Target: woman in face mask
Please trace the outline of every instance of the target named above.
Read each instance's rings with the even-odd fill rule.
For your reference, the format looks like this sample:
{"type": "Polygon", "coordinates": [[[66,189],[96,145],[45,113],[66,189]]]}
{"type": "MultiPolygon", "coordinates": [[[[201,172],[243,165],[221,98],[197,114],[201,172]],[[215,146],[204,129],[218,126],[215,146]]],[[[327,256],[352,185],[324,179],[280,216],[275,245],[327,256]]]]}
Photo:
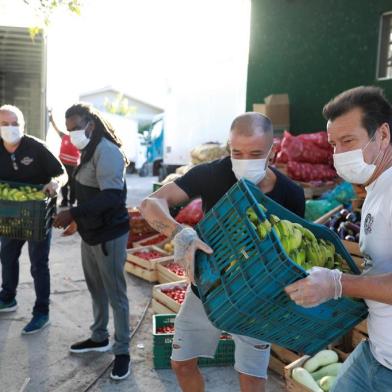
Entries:
{"type": "Polygon", "coordinates": [[[70,133],[71,142],[81,151],[81,161],[74,174],[77,206],[58,214],[54,222],[54,227],[67,227],[74,219],[77,223],[78,231],[82,238],[82,263],[87,285],[93,301],[94,324],[91,328],[91,337],[70,346],[71,353],[84,353],[94,351],[102,352],[110,350],[109,335],[107,328],[109,319],[109,302],[113,310],[115,330],[115,341],[113,347],[115,359],[110,378],[117,380],[125,379],[130,373],[129,338],[129,310],[124,268],[129,227],[129,220],[126,205],[126,194],[125,171],[127,160],[121,150],[121,142],[110,124],[91,106],[84,104],[76,104],[68,109],[65,116],[67,129],[70,133]]]}
{"type": "Polygon", "coordinates": [[[327,128],[329,139],[334,148],[334,164],[338,174],[345,180],[365,187],[367,193],[362,209],[362,218],[360,236],[360,247],[365,263],[364,271],[361,276],[345,274],[338,270],[333,270],[317,267],[310,269],[308,277],[287,287],[286,291],[297,304],[307,307],[312,307],[331,299],[346,296],[365,299],[369,309],[368,328],[370,340],[360,343],[345,362],[332,391],[382,392],[391,390],[392,380],[392,250],[390,244],[392,237],[392,149],[391,141],[392,107],[383,94],[382,90],[376,87],[358,87],[342,93],[327,104],[324,108],[324,115],[328,121],[327,128]]]}

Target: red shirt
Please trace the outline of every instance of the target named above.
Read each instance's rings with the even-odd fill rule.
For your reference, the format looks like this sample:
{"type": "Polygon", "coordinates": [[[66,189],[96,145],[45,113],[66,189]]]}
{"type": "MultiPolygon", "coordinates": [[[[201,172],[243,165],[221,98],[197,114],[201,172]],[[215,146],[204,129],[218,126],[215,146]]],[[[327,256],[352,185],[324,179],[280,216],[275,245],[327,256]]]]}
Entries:
{"type": "Polygon", "coordinates": [[[60,159],[62,163],[67,165],[76,166],[79,164],[80,157],[80,153],[79,151],[72,143],[69,135],[64,135],[62,138],[60,150],[60,159]]]}

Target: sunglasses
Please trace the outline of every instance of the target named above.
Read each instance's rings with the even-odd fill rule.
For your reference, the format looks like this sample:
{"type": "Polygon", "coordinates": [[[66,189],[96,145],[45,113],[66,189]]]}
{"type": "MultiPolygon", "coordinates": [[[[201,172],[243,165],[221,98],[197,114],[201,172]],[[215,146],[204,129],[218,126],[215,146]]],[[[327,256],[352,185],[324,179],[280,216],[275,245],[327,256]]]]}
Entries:
{"type": "Polygon", "coordinates": [[[16,171],[18,170],[18,166],[16,160],[15,154],[14,153],[9,157],[11,157],[12,165],[13,165],[13,169],[16,171]]]}

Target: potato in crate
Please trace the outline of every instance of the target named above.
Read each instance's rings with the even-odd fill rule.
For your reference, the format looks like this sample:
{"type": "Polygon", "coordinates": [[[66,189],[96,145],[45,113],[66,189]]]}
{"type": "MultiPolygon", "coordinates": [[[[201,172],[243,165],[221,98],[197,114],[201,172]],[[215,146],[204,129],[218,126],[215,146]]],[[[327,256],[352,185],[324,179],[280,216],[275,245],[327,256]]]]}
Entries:
{"type": "Polygon", "coordinates": [[[55,212],[56,202],[56,198],[49,198],[46,194],[41,191],[43,185],[37,185],[8,182],[0,182],[0,236],[16,239],[40,241],[45,238],[52,224],[52,218],[55,212]]]}
{"type": "Polygon", "coordinates": [[[363,301],[355,301],[349,298],[343,298],[332,300],[313,308],[306,308],[296,305],[285,293],[284,288],[290,284],[307,276],[307,270],[316,265],[331,268],[338,267],[346,271],[358,274],[360,271],[335,233],[324,226],[308,222],[284,208],[263,194],[258,188],[248,181],[242,180],[235,184],[208,213],[196,228],[201,238],[215,251],[210,255],[198,251],[196,265],[196,280],[199,293],[208,317],[218,329],[267,341],[300,353],[313,354],[346,333],[367,316],[367,308],[363,301]]]}

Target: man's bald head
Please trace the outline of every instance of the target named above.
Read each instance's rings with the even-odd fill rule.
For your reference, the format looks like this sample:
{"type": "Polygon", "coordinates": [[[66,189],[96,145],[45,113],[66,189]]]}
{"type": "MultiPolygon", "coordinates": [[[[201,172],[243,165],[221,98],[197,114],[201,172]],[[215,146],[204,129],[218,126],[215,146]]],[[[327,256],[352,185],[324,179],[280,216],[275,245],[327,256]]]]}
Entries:
{"type": "Polygon", "coordinates": [[[239,116],[234,119],[231,125],[231,132],[244,136],[252,136],[256,134],[256,133],[267,134],[271,137],[271,141],[273,137],[273,127],[270,119],[262,114],[255,112],[248,112],[239,116]]]}

